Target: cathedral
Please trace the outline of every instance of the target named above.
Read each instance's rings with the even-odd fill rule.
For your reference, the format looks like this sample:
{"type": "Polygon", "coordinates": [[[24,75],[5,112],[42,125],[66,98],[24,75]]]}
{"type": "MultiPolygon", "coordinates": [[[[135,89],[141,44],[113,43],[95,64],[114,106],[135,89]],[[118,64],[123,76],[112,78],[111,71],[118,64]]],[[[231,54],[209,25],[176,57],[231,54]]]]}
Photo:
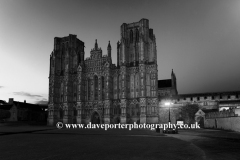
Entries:
{"type": "Polygon", "coordinates": [[[159,123],[158,110],[158,74],[156,40],[153,29],[149,28],[149,19],[142,19],[138,22],[130,23],[129,24],[123,23],[120,28],[121,32],[120,42],[117,42],[117,51],[113,53],[110,42],[106,44],[107,50],[106,54],[102,53],[102,49],[98,46],[97,39],[90,53],[90,57],[84,58],[84,42],[78,39],[76,35],[70,35],[62,38],[54,37],[54,48],[50,56],[49,90],[48,119],[48,125],[53,125],[58,122],[69,123],[79,123],[86,124],[90,122],[102,124],[131,123],[159,123]],[[113,65],[111,55],[116,54],[118,63],[113,65]]]}

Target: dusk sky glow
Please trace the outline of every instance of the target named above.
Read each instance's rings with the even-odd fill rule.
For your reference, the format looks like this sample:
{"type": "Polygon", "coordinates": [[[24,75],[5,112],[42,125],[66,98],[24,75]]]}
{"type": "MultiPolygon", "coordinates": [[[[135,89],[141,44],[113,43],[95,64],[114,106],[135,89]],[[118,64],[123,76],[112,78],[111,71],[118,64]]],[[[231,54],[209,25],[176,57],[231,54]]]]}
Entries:
{"type": "Polygon", "coordinates": [[[49,58],[53,49],[54,37],[64,37],[70,34],[74,34],[85,43],[85,58],[90,56],[90,50],[94,47],[95,39],[98,39],[98,46],[102,48],[104,56],[107,52],[108,41],[111,41],[113,63],[116,64],[117,42],[120,41],[120,27],[122,23],[128,23],[137,22],[143,18],[149,19],[149,25],[153,30],[156,37],[158,64],[158,79],[171,79],[171,69],[175,71],[177,82],[178,94],[210,92],[227,91],[240,91],[240,0],[153,0],[149,1],[145,0],[122,0],[120,1],[108,0],[97,1],[91,0],[68,1],[64,0],[40,0],[36,1],[28,0],[0,0],[0,99],[8,101],[8,97],[18,101],[26,101],[30,103],[35,103],[47,101],[48,95],[49,58]]]}

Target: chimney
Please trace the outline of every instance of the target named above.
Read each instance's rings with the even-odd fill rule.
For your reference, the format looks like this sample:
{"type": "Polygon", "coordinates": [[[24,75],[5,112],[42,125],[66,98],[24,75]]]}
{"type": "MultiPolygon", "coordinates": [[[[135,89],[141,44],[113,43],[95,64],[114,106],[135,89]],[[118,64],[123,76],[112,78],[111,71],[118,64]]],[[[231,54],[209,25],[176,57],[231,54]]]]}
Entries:
{"type": "Polygon", "coordinates": [[[14,98],[9,98],[9,102],[7,103],[12,104],[13,104],[14,98]]]}

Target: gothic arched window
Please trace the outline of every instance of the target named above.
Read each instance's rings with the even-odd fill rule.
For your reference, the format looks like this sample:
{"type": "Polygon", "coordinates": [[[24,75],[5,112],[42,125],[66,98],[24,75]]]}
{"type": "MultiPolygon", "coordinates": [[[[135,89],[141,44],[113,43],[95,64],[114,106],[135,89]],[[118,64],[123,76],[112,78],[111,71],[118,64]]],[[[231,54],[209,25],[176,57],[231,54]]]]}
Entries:
{"type": "Polygon", "coordinates": [[[76,108],[73,108],[73,115],[76,116],[77,116],[77,112],[76,108]]]}
{"type": "Polygon", "coordinates": [[[119,88],[118,86],[119,89],[118,92],[119,90],[118,95],[120,100],[121,96],[121,75],[119,75],[118,80],[118,84],[119,88]]]}
{"type": "Polygon", "coordinates": [[[135,98],[134,95],[134,75],[131,75],[130,82],[130,89],[131,95],[130,93],[131,98],[135,98]]]}
{"type": "Polygon", "coordinates": [[[139,116],[140,114],[140,109],[139,104],[136,104],[135,108],[136,106],[136,115],[139,116]]]}
{"type": "Polygon", "coordinates": [[[90,100],[91,92],[91,83],[89,78],[87,81],[87,90],[88,100],[90,100]]]}
{"type": "Polygon", "coordinates": [[[61,70],[64,70],[65,63],[64,58],[65,60],[64,53],[62,51],[61,62],[61,70]]]}
{"type": "Polygon", "coordinates": [[[146,88],[147,92],[146,90],[147,96],[150,96],[150,75],[148,74],[146,74],[146,88]]]}
{"type": "Polygon", "coordinates": [[[133,41],[133,31],[131,29],[130,34],[130,43],[134,42],[133,41]]]}
{"type": "Polygon", "coordinates": [[[60,107],[59,112],[59,118],[62,119],[63,117],[63,111],[60,107]]]}
{"type": "Polygon", "coordinates": [[[140,96],[139,95],[139,77],[137,73],[135,76],[135,85],[136,97],[140,96]]]}
{"type": "Polygon", "coordinates": [[[105,85],[104,84],[104,79],[103,75],[101,79],[102,83],[102,99],[103,101],[105,99],[104,92],[105,94],[104,89],[105,85]]]}
{"type": "Polygon", "coordinates": [[[136,42],[139,42],[139,32],[137,28],[136,33],[136,42]]]}
{"type": "Polygon", "coordinates": [[[77,86],[75,81],[73,84],[73,92],[74,98],[73,96],[75,102],[77,98],[77,86]]]}
{"type": "Polygon", "coordinates": [[[63,102],[63,99],[64,87],[63,83],[61,83],[60,94],[61,92],[61,102],[63,102]]]}
{"type": "Polygon", "coordinates": [[[115,99],[119,98],[117,97],[118,91],[118,77],[116,77],[118,76],[114,77],[114,99],[115,99]]]}
{"type": "Polygon", "coordinates": [[[64,85],[62,81],[61,86],[61,94],[65,93],[64,92],[64,85]]]}
{"type": "Polygon", "coordinates": [[[77,60],[78,58],[77,63],[78,65],[81,61],[81,58],[79,52],[77,55],[77,60]]]}
{"type": "Polygon", "coordinates": [[[94,96],[95,98],[93,99],[98,100],[98,78],[95,74],[94,79],[94,88],[95,88],[94,92],[94,96]]]}

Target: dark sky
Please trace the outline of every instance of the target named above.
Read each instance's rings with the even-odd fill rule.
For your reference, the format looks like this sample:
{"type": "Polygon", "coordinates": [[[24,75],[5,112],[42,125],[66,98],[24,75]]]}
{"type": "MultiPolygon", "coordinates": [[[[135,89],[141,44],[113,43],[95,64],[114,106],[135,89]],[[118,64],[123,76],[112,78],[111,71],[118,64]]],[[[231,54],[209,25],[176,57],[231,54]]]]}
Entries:
{"type": "Polygon", "coordinates": [[[7,99],[11,97],[22,102],[25,98],[28,102],[47,101],[48,91],[49,57],[53,49],[54,37],[63,37],[72,34],[76,34],[79,39],[85,42],[86,49],[85,54],[88,58],[90,50],[94,47],[95,39],[98,39],[98,44],[103,50],[103,54],[107,54],[107,49],[108,41],[111,40],[113,62],[116,63],[116,44],[120,37],[120,24],[126,23],[138,22],[140,19],[145,18],[149,19],[150,27],[153,28],[156,38],[158,62],[158,79],[169,79],[173,68],[177,78],[178,90],[180,94],[189,93],[229,91],[240,90],[240,0],[159,0],[155,1],[133,0],[104,0],[68,1],[64,0],[53,1],[41,0],[37,1],[23,0],[0,0],[0,54],[1,58],[0,69],[0,99],[7,99]]]}

